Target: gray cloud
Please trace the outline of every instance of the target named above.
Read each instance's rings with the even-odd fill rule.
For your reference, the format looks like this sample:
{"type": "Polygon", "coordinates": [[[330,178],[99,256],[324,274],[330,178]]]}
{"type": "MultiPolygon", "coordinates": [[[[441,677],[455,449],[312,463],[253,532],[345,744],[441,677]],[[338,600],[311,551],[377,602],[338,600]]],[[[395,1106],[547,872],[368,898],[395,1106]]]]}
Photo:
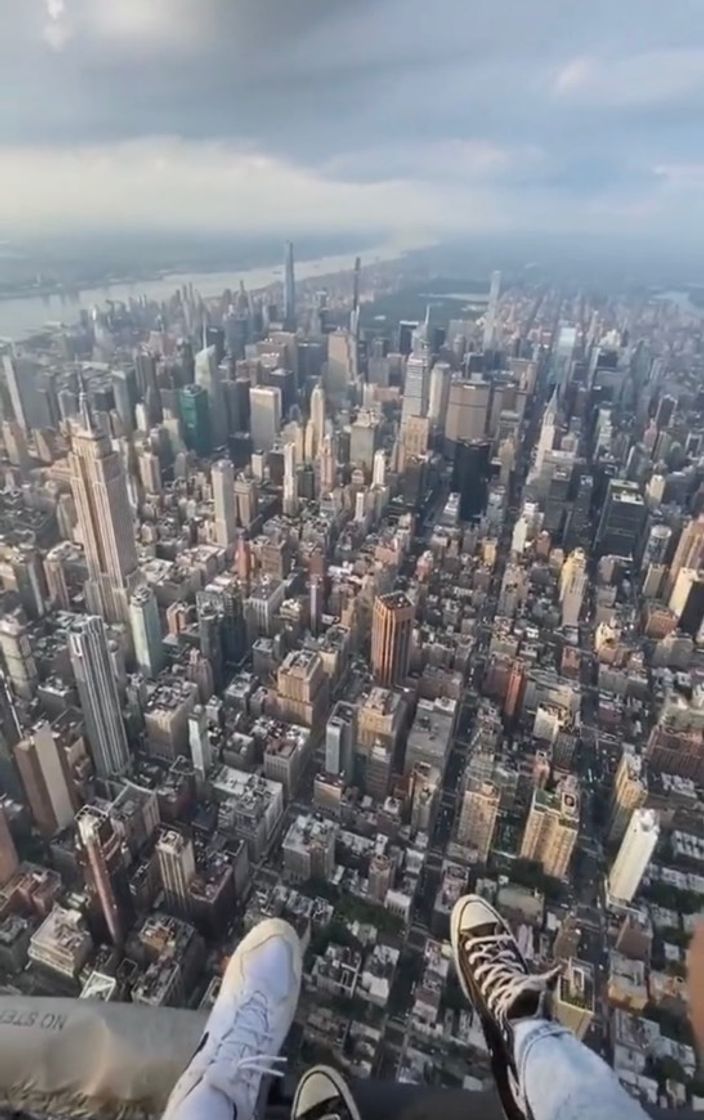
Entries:
{"type": "Polygon", "coordinates": [[[365,222],[397,233],[417,226],[425,234],[477,229],[619,230],[677,237],[686,216],[688,244],[704,227],[701,181],[701,111],[704,106],[704,8],[687,0],[670,0],[665,21],[660,0],[594,0],[588,5],[565,4],[563,0],[496,0],[490,5],[464,0],[243,0],[25,0],[0,0],[5,35],[0,43],[0,212],[8,229],[101,224],[280,229],[316,228],[362,229],[365,222]]]}

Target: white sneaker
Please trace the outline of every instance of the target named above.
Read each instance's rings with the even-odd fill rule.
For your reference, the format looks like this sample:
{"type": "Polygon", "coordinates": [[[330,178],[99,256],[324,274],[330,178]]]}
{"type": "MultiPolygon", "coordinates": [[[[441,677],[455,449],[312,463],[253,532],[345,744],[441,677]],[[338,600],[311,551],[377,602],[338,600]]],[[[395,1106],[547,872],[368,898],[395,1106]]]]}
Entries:
{"type": "Polygon", "coordinates": [[[165,1120],[196,1120],[223,1110],[212,1106],[214,1096],[224,1097],[234,1106],[237,1120],[250,1120],[254,1115],[263,1076],[282,1077],[285,1060],[278,1055],[291,1026],[299,998],[302,969],[302,951],[298,936],[289,924],[279,918],[260,922],[239,944],[229,963],[197,1051],[172,1091],[164,1115],[165,1120]]]}

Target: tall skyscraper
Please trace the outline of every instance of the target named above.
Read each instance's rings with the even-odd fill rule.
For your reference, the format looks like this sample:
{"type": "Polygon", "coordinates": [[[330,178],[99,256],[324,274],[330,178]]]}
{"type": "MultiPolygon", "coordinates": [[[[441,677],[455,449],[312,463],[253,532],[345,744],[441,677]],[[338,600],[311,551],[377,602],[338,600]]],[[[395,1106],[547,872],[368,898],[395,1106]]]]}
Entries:
{"type": "Polygon", "coordinates": [[[504,713],[508,720],[513,720],[522,707],[525,692],[526,678],[525,663],[518,659],[514,659],[508,678],[503,707],[504,713]]]}
{"type": "Polygon", "coordinates": [[[476,851],[478,862],[486,863],[492,845],[500,803],[500,790],[490,782],[484,781],[470,780],[467,784],[463,797],[457,832],[457,842],[476,851]]]}
{"type": "Polygon", "coordinates": [[[46,612],[45,601],[47,597],[43,564],[38,549],[27,543],[23,543],[10,547],[4,547],[3,552],[1,573],[3,587],[7,590],[12,589],[19,598],[22,607],[29,618],[35,620],[44,616],[46,612]]]}
{"type": "Polygon", "coordinates": [[[576,784],[567,780],[553,792],[540,789],[535,790],[523,837],[520,855],[523,858],[540,862],[545,873],[556,878],[564,878],[567,873],[579,831],[579,796],[576,784]]]}
{"type": "Polygon", "coordinates": [[[217,363],[222,362],[225,356],[226,350],[226,335],[224,327],[210,324],[207,320],[203,325],[202,332],[202,336],[203,348],[206,349],[212,346],[215,352],[215,356],[217,363]]]}
{"type": "Polygon", "coordinates": [[[325,395],[324,390],[321,384],[316,384],[311,392],[310,405],[311,420],[313,425],[313,440],[312,457],[314,457],[319,453],[325,434],[325,395]]]}
{"type": "MultiPolygon", "coordinates": [[[[206,703],[214,693],[214,680],[212,668],[209,662],[196,648],[190,650],[187,672],[188,680],[196,685],[199,700],[201,704],[206,703]]],[[[190,722],[189,724],[189,737],[190,735],[190,722]]]]}
{"type": "Polygon", "coordinates": [[[145,398],[150,388],[156,388],[157,384],[156,377],[156,366],[155,355],[149,349],[145,348],[139,351],[135,357],[135,368],[134,372],[135,380],[135,403],[139,392],[145,398]]]}
{"type": "Polygon", "coordinates": [[[562,325],[559,330],[556,343],[552,355],[552,363],[551,380],[558,386],[566,385],[569,380],[572,366],[574,351],[577,339],[577,331],[575,327],[568,325],[562,325]]]}
{"type": "Polygon", "coordinates": [[[206,601],[198,605],[198,627],[201,653],[211,667],[215,687],[219,689],[222,685],[225,656],[224,652],[221,619],[216,608],[212,603],[206,601]]]}
{"type": "Polygon", "coordinates": [[[30,462],[24,428],[15,420],[5,420],[2,424],[2,436],[10,463],[25,471],[29,468],[30,462]]]}
{"type": "Polygon", "coordinates": [[[671,564],[666,583],[666,590],[669,595],[673,590],[679,574],[683,568],[689,568],[697,570],[704,567],[704,515],[694,519],[690,519],[684,526],[671,564]]]}
{"type": "Polygon", "coordinates": [[[398,749],[403,729],[406,708],[400,692],[375,686],[364,699],[357,713],[357,733],[355,742],[354,781],[373,797],[382,798],[386,796],[394,757],[398,749]]]}
{"type": "Polygon", "coordinates": [[[128,765],[129,753],[118,693],[104,623],[100,617],[85,616],[76,619],[69,633],[69,651],[86,725],[87,735],[97,773],[102,777],[124,772],[128,765]]]}
{"type": "Polygon", "coordinates": [[[166,909],[171,913],[184,916],[189,913],[189,902],[188,887],[196,872],[195,855],[192,841],[176,829],[164,829],[159,836],[156,846],[156,851],[160,875],[164,892],[166,909]]]}
{"type": "Polygon", "coordinates": [[[641,555],[640,564],[641,572],[647,573],[649,566],[665,564],[673,530],[666,524],[656,523],[651,526],[641,555]]]}
{"type": "Polygon", "coordinates": [[[325,596],[324,591],[324,580],[322,576],[311,574],[310,579],[309,608],[311,633],[316,637],[320,632],[324,601],[325,596]]]}
{"type": "Polygon", "coordinates": [[[562,627],[576,627],[579,620],[587,579],[586,571],[587,557],[581,548],[573,551],[564,563],[560,576],[560,599],[562,606],[562,627]]]}
{"type": "Polygon", "coordinates": [[[555,443],[557,419],[557,390],[555,390],[546,407],[543,416],[536,451],[534,471],[537,476],[540,472],[546,455],[554,449],[555,443]]]}
{"type": "Polygon", "coordinates": [[[23,612],[19,610],[0,618],[0,644],[6,669],[15,694],[21,698],[29,700],[34,696],[38,682],[38,671],[27,633],[28,624],[23,612]]]}
{"type": "Polygon", "coordinates": [[[315,450],[316,442],[314,425],[312,419],[309,419],[305,425],[304,434],[304,450],[303,459],[304,463],[309,464],[314,460],[316,452],[315,450]]]}
{"type": "Polygon", "coordinates": [[[355,500],[355,515],[354,520],[357,522],[364,522],[367,516],[367,503],[368,491],[366,487],[365,488],[357,492],[355,500]]]}
{"type": "Polygon", "coordinates": [[[285,245],[284,280],[284,325],[287,330],[296,331],[296,304],[294,258],[293,242],[287,241],[285,245]]]}
{"type": "Polygon", "coordinates": [[[332,437],[327,434],[324,438],[320,454],[320,489],[321,495],[326,495],[330,493],[334,490],[336,484],[337,466],[332,437]]]}
{"type": "Polygon", "coordinates": [[[597,556],[614,555],[628,558],[635,556],[645,521],[646,514],[644,501],[637,484],[619,479],[610,479],[595,540],[597,556]]]}
{"type": "Polygon", "coordinates": [[[371,858],[369,868],[368,893],[369,898],[383,904],[392,882],[394,867],[392,862],[387,855],[376,855],[371,858]]]}
{"type": "Polygon", "coordinates": [[[195,383],[207,393],[210,416],[210,426],[214,447],[220,447],[226,443],[228,434],[228,422],[226,402],[221,373],[219,367],[217,350],[215,345],[210,345],[203,348],[195,357],[195,383]]]}
{"type": "Polygon", "coordinates": [[[204,780],[210,769],[212,762],[212,749],[210,737],[208,716],[206,710],[203,706],[197,705],[188,716],[188,730],[191,759],[196,773],[200,779],[204,780]]]}
{"type": "Polygon", "coordinates": [[[453,456],[456,443],[464,441],[484,440],[487,426],[491,388],[489,383],[477,378],[467,381],[460,378],[453,378],[450,385],[447,412],[445,418],[445,451],[449,456],[453,456]]]}
{"type": "Polygon", "coordinates": [[[679,571],[668,602],[669,609],[673,612],[679,623],[679,628],[692,636],[696,636],[704,618],[704,572],[692,568],[684,567],[679,571]]]}
{"type": "Polygon", "coordinates": [[[326,724],[325,745],[325,768],[327,773],[335,775],[345,774],[351,780],[352,775],[357,726],[357,711],[354,705],[341,700],[336,703],[326,724]]]}
{"type": "Polygon", "coordinates": [[[331,401],[334,407],[339,407],[346,401],[351,384],[357,380],[358,372],[356,339],[349,331],[337,330],[327,336],[328,346],[328,356],[323,380],[327,398],[331,401]]]}
{"type": "Polygon", "coordinates": [[[256,481],[241,474],[235,479],[235,494],[237,509],[237,516],[239,524],[244,528],[248,528],[256,518],[258,507],[258,494],[256,481]]]}
{"type": "Polygon", "coordinates": [[[367,380],[370,385],[378,385],[382,387],[388,387],[390,374],[390,362],[384,351],[384,342],[380,339],[373,339],[371,342],[371,348],[367,360],[367,380]]]}
{"type": "Polygon", "coordinates": [[[608,884],[610,897],[630,905],[636,894],[656,846],[659,836],[659,816],[655,810],[640,808],[634,811],[609,875],[608,884]]]}
{"type": "Polygon", "coordinates": [[[129,435],[134,431],[135,421],[135,406],[138,400],[136,371],[134,367],[111,370],[111,377],[115,407],[125,434],[129,435]]]}
{"type": "Polygon", "coordinates": [[[0,804],[0,888],[4,887],[16,872],[19,866],[19,861],[15,845],[11,834],[7,817],[4,807],[0,804]]]}
{"type": "Polygon", "coordinates": [[[448,406],[451,378],[451,366],[446,362],[437,361],[434,365],[430,375],[430,383],[428,413],[428,419],[435,425],[443,427],[448,406]]]}
{"type": "Polygon", "coordinates": [[[401,684],[407,677],[410,661],[414,614],[413,604],[403,592],[394,592],[383,596],[377,596],[374,602],[371,640],[372,654],[372,667],[376,681],[380,684],[389,687],[396,684],[401,684]]]}
{"type": "Polygon", "coordinates": [[[36,825],[43,834],[48,837],[69,826],[75,817],[76,805],[66,755],[56,740],[49,724],[45,722],[37,725],[30,736],[16,744],[14,754],[32,816],[36,825]]]}
{"type": "Polygon", "coordinates": [[[373,472],[373,485],[384,487],[386,480],[386,454],[383,449],[379,449],[374,453],[373,472]]]}
{"type": "Polygon", "coordinates": [[[297,512],[298,504],[296,464],[295,444],[290,442],[285,445],[284,450],[283,510],[286,515],[293,515],[297,512]]]}
{"type": "Polygon", "coordinates": [[[426,348],[420,349],[407,359],[405,382],[402,409],[402,423],[408,418],[413,416],[426,417],[428,410],[430,375],[429,355],[426,348]]]}
{"type": "Polygon", "coordinates": [[[149,495],[157,495],[161,493],[162,487],[161,468],[158,456],[151,451],[145,450],[138,455],[138,466],[140,479],[145,493],[149,495]]]}
{"type": "Polygon", "coordinates": [[[413,341],[417,330],[420,324],[417,320],[400,320],[398,327],[398,352],[405,356],[409,356],[413,349],[413,341]]]}
{"type": "Polygon", "coordinates": [[[379,436],[379,418],[375,412],[365,409],[361,409],[351,426],[350,435],[350,462],[357,466],[362,466],[368,471],[372,471],[374,455],[377,447],[379,436]]]}
{"type": "Polygon", "coordinates": [[[0,671],[0,789],[15,800],[21,800],[22,788],[13,755],[13,749],[20,738],[20,729],[16,711],[5,674],[0,671]]]}
{"type": "Polygon", "coordinates": [[[85,881],[91,900],[91,907],[100,935],[106,935],[114,945],[122,945],[135,918],[121,839],[106,811],[89,804],[80,810],[76,817],[77,847],[78,861],[83,870],[85,881]]]}
{"type": "Polygon", "coordinates": [[[490,350],[494,347],[496,339],[496,330],[497,316],[501,282],[501,272],[495,269],[491,274],[489,298],[484,320],[483,347],[485,351],[490,350]]]}
{"type": "Polygon", "coordinates": [[[313,651],[296,650],[289,653],[279,667],[277,673],[277,705],[280,718],[308,727],[317,727],[327,714],[329,693],[329,683],[319,654],[313,651]]]}
{"type": "Polygon", "coordinates": [[[644,769],[643,759],[630,748],[623,752],[615,777],[610,810],[609,837],[610,842],[621,840],[634,810],[643,806],[647,797],[647,786],[644,769]]]}
{"type": "Polygon", "coordinates": [[[212,465],[211,478],[213,491],[215,524],[215,542],[225,548],[235,541],[237,526],[237,514],[234,481],[234,467],[230,459],[221,459],[212,465]]]}
{"type": "Polygon", "coordinates": [[[24,432],[33,429],[52,427],[53,420],[49,407],[47,394],[43,384],[44,379],[42,369],[34,359],[28,355],[4,354],[3,359],[5,377],[15,419],[24,432]]]}
{"type": "Polygon", "coordinates": [[[491,446],[488,441],[475,440],[470,442],[463,441],[455,444],[452,485],[453,491],[460,494],[459,515],[461,520],[469,520],[479,517],[486,509],[488,498],[488,485],[490,474],[491,446]]]}
{"type": "Polygon", "coordinates": [[[278,387],[262,386],[250,387],[250,428],[253,450],[258,451],[270,451],[273,447],[281,427],[281,392],[278,387]]]}
{"type": "Polygon", "coordinates": [[[161,623],[155,594],[150,586],[139,587],[133,594],[130,603],[130,622],[136,662],[140,672],[150,679],[154,679],[164,666],[164,653],[161,623]]]}
{"type": "Polygon", "coordinates": [[[140,579],[134,532],[125,476],[119,454],[113,450],[109,437],[95,426],[85,394],[82,394],[81,424],[74,430],[69,460],[72,490],[75,502],[81,538],[84,547],[89,578],[86,584],[86,598],[89,610],[111,622],[127,621],[129,593],[140,579]]]}
{"type": "Polygon", "coordinates": [[[3,357],[4,372],[15,420],[25,433],[29,430],[29,423],[25,411],[25,407],[22,390],[23,380],[18,365],[20,360],[7,353],[3,357]]]}
{"type": "Polygon", "coordinates": [[[212,437],[209,398],[206,391],[202,386],[194,384],[188,384],[180,390],[180,405],[186,446],[200,456],[206,456],[212,451],[212,437]]]}

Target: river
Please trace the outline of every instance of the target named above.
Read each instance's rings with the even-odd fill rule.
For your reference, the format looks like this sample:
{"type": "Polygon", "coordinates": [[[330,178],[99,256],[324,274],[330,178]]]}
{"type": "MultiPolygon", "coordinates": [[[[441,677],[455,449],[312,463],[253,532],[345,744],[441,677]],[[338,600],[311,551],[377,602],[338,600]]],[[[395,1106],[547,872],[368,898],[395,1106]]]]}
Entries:
{"type": "MultiPolygon", "coordinates": [[[[144,296],[151,300],[160,301],[168,299],[180,287],[191,284],[205,297],[220,295],[226,288],[236,289],[242,280],[250,292],[282,281],[283,269],[281,264],[227,272],[201,272],[168,274],[158,278],[89,288],[70,294],[30,295],[0,300],[0,337],[18,339],[50,322],[76,322],[80,310],[102,305],[108,300],[123,301],[144,296]]],[[[296,263],[296,279],[303,280],[353,269],[355,255],[361,255],[363,265],[396,260],[415,245],[402,246],[388,244],[352,253],[321,257],[296,263]]]]}
{"type": "Polygon", "coordinates": [[[677,289],[678,290],[661,291],[656,294],[657,299],[670,302],[677,306],[679,310],[688,314],[701,318],[704,314],[704,309],[692,302],[689,291],[677,289]]]}

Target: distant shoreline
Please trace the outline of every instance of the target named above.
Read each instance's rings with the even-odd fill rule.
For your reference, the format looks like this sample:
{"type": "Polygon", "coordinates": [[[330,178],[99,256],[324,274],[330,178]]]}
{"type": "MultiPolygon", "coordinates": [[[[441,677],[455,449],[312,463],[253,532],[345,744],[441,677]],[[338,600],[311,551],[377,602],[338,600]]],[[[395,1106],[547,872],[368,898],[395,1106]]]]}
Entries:
{"type": "MultiPolygon", "coordinates": [[[[145,300],[156,303],[168,301],[178,290],[191,285],[206,302],[219,296],[228,288],[236,291],[242,281],[249,292],[262,292],[283,282],[283,261],[277,260],[266,265],[233,267],[226,270],[150,270],[151,279],[146,279],[144,274],[128,280],[114,280],[80,287],[55,283],[27,289],[23,294],[12,294],[9,288],[0,291],[0,338],[21,339],[39,331],[47,324],[76,322],[80,311],[103,307],[109,302],[129,304],[133,300],[145,300]]],[[[363,269],[387,264],[401,259],[425,246],[419,241],[404,243],[360,247],[343,253],[297,258],[296,263],[296,284],[313,283],[323,285],[333,277],[352,272],[356,255],[361,256],[363,269]]]]}
{"type": "MultiPolygon", "coordinates": [[[[165,268],[151,268],[128,274],[114,274],[103,277],[87,277],[79,281],[48,280],[40,285],[31,282],[8,285],[0,284],[0,302],[11,300],[58,298],[67,302],[77,302],[85,292],[102,291],[109,293],[112,288],[126,288],[170,282],[171,278],[181,278],[187,275],[200,277],[228,275],[235,277],[265,271],[282,274],[251,290],[262,290],[283,281],[283,265],[277,257],[267,260],[247,263],[234,268],[219,263],[208,266],[186,263],[165,268]]],[[[349,264],[328,273],[320,273],[320,277],[353,270],[355,255],[361,255],[363,267],[399,258],[415,250],[427,247],[428,242],[411,242],[406,245],[385,245],[352,250],[348,252],[323,254],[313,252],[296,258],[296,266],[305,272],[306,267],[327,260],[349,259],[349,264]]],[[[316,277],[300,276],[301,284],[316,277]]],[[[175,279],[174,290],[182,285],[175,279]]]]}

